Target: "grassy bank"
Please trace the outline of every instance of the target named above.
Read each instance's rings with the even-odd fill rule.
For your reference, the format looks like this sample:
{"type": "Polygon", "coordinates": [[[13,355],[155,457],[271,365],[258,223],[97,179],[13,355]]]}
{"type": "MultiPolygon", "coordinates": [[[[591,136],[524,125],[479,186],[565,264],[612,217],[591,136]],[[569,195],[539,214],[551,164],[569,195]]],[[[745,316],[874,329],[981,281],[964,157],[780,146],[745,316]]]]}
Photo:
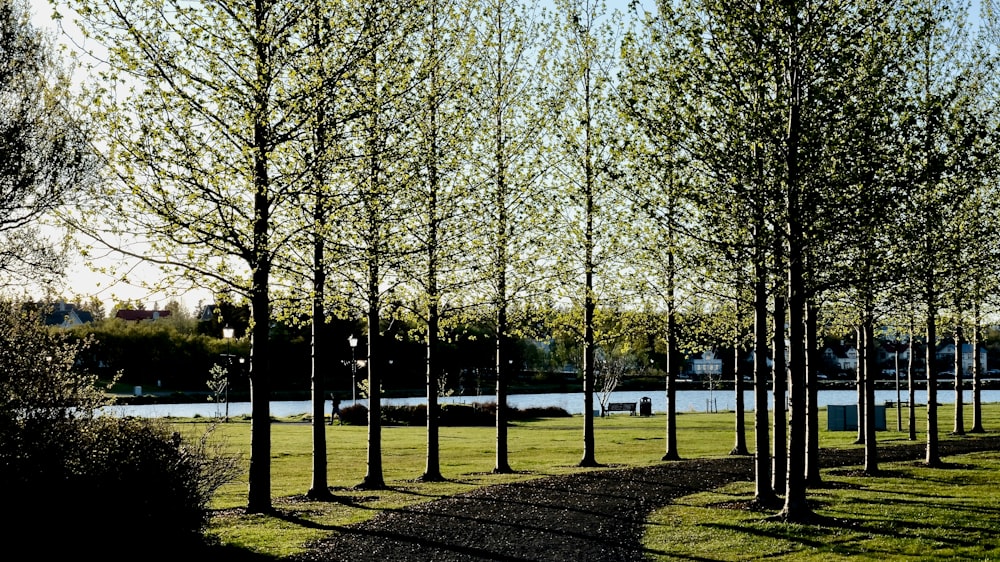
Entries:
{"type": "MultiPolygon", "coordinates": [[[[447,481],[438,483],[418,482],[425,466],[425,433],[423,427],[385,427],[382,442],[384,474],[388,489],[380,491],[354,490],[366,473],[367,428],[342,425],[327,426],[328,482],[339,501],[333,503],[308,501],[304,496],[311,483],[311,426],[306,418],[277,420],[272,426],[272,498],[280,516],[245,516],[240,509],[246,504],[246,481],[224,487],[212,502],[216,511],[209,532],[225,544],[274,557],[282,557],[301,551],[307,541],[324,536],[337,527],[370,518],[381,510],[397,508],[467,491],[480,486],[581,471],[576,465],[582,456],[582,416],[516,422],[510,429],[510,463],[517,474],[493,475],[495,429],[487,427],[441,427],[441,470],[447,481]]],[[[597,460],[612,467],[645,466],[659,463],[664,450],[664,415],[647,418],[620,415],[595,419],[597,460]]],[[[678,416],[678,449],[683,458],[726,456],[735,443],[733,413],[683,413],[678,416]]],[[[227,424],[218,424],[212,435],[230,451],[248,453],[251,427],[247,419],[235,419],[227,424]]],[[[825,412],[820,413],[822,447],[854,447],[855,431],[827,432],[825,412]]],[[[879,433],[880,443],[907,442],[906,433],[895,432],[895,414],[887,411],[889,431],[879,433]]],[[[1000,425],[1000,405],[990,404],[984,408],[986,429],[994,432],[1000,425]]],[[[947,404],[939,408],[941,439],[948,439],[954,409],[947,404]]],[[[174,420],[184,432],[203,434],[211,420],[174,420]]],[[[753,416],[747,414],[747,445],[753,450],[753,416]]],[[[918,408],[917,436],[922,442],[925,410],[918,408]]],[[[943,503],[926,501],[924,509],[934,509],[943,503]]],[[[971,408],[965,411],[967,429],[971,421],[971,408]]],[[[692,519],[693,529],[704,520],[692,519]]],[[[909,477],[901,477],[903,489],[909,477]]],[[[705,553],[697,555],[725,560],[705,553]]]]}

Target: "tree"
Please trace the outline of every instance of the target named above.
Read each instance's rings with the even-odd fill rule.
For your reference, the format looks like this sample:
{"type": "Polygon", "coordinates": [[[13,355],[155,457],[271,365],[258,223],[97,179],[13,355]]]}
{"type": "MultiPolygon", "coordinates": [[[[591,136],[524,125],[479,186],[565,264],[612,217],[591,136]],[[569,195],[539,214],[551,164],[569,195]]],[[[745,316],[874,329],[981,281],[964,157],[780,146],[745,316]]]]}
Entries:
{"type": "Polygon", "coordinates": [[[406,252],[412,258],[403,261],[404,275],[414,287],[414,312],[422,321],[424,330],[427,410],[427,461],[422,480],[441,481],[439,446],[439,408],[437,400],[443,377],[443,364],[441,340],[442,320],[449,308],[455,306],[453,293],[470,279],[460,273],[470,265],[464,257],[465,221],[471,213],[465,207],[468,203],[468,183],[462,172],[463,164],[469,160],[464,151],[471,136],[462,107],[468,102],[467,70],[471,64],[469,52],[472,47],[468,40],[471,3],[452,0],[432,2],[425,12],[421,28],[415,35],[411,48],[418,60],[419,85],[413,89],[411,105],[414,149],[410,158],[406,197],[413,210],[405,235],[406,252]]]}
{"type": "MultiPolygon", "coordinates": [[[[665,306],[666,321],[660,328],[664,334],[665,385],[667,404],[665,427],[665,450],[662,460],[679,460],[676,426],[676,394],[681,355],[678,324],[682,299],[685,243],[691,243],[687,233],[693,229],[685,198],[694,181],[691,162],[683,147],[687,130],[682,126],[683,116],[674,115],[677,99],[683,99],[683,90],[670,76],[684,56],[680,37],[671,41],[672,31],[668,14],[661,12],[658,18],[645,13],[639,21],[639,28],[630,32],[625,38],[622,57],[623,65],[618,102],[628,128],[638,133],[624,138],[621,157],[630,164],[626,178],[618,178],[625,188],[619,191],[620,197],[629,204],[638,249],[635,253],[636,271],[649,273],[636,275],[636,291],[654,310],[665,306]]],[[[655,341],[650,345],[651,356],[655,355],[655,341]]]]}
{"type": "MultiPolygon", "coordinates": [[[[357,115],[349,112],[337,113],[338,102],[349,95],[352,73],[365,55],[364,44],[358,40],[362,26],[351,3],[315,3],[311,18],[309,43],[314,55],[297,75],[307,82],[302,87],[309,99],[303,107],[312,114],[306,125],[311,134],[305,143],[303,159],[309,163],[308,187],[301,193],[297,210],[301,210],[302,237],[290,245],[284,268],[292,278],[303,278],[304,283],[290,282],[292,301],[300,300],[296,288],[306,284],[311,290],[301,301],[308,301],[312,336],[311,348],[312,358],[311,370],[313,456],[312,479],[307,495],[313,499],[329,500],[333,497],[327,484],[327,456],[325,418],[326,389],[325,380],[331,370],[332,331],[330,325],[331,310],[344,307],[329,304],[327,281],[332,264],[337,261],[330,256],[330,234],[336,214],[343,204],[340,194],[332,185],[336,166],[345,159],[342,148],[346,122],[357,119],[357,115]],[[308,255],[309,263],[296,267],[302,260],[296,259],[304,254],[308,255]],[[305,248],[310,248],[312,252],[301,252],[305,248]]],[[[292,304],[288,309],[293,321],[301,307],[292,304]]],[[[335,251],[341,248],[334,244],[335,251]]]]}
{"type": "Polygon", "coordinates": [[[963,82],[959,68],[965,53],[965,9],[949,3],[930,0],[916,4],[906,22],[913,55],[905,58],[907,107],[903,123],[903,171],[909,185],[906,214],[909,219],[904,226],[903,236],[913,241],[905,255],[906,266],[914,273],[906,290],[920,305],[924,316],[927,399],[927,427],[925,463],[932,466],[940,464],[937,410],[936,349],[938,342],[938,320],[950,289],[956,289],[949,267],[954,246],[949,235],[955,225],[955,191],[970,188],[959,173],[961,164],[969,153],[963,149],[964,134],[954,135],[960,122],[963,82]]]}
{"type": "Polygon", "coordinates": [[[599,350],[595,354],[596,365],[595,370],[595,390],[602,414],[606,411],[610,397],[621,381],[622,377],[631,369],[635,369],[635,359],[623,355],[619,345],[611,345],[599,350]]]}
{"type": "Polygon", "coordinates": [[[47,37],[29,23],[28,5],[21,0],[11,0],[0,5],[0,97],[4,100],[0,115],[0,273],[0,288],[10,289],[16,286],[42,286],[57,281],[67,263],[61,247],[47,238],[39,226],[40,221],[66,204],[73,204],[82,187],[92,179],[97,162],[89,146],[89,133],[85,124],[77,118],[70,91],[70,80],[47,37]]]}
{"type": "MultiPolygon", "coordinates": [[[[611,270],[621,254],[617,249],[618,237],[611,234],[617,214],[613,199],[611,172],[614,167],[612,148],[621,132],[614,105],[616,70],[618,66],[615,31],[620,27],[620,13],[608,14],[601,0],[556,0],[557,32],[561,40],[557,79],[559,90],[563,93],[558,130],[557,182],[567,204],[563,212],[566,237],[566,250],[562,256],[570,299],[577,303],[583,314],[581,328],[584,412],[592,412],[595,388],[596,310],[600,298],[610,298],[612,291],[602,291],[611,283],[600,278],[611,270]]],[[[584,415],[584,446],[580,466],[597,466],[593,416],[584,415]]]]}
{"type": "Polygon", "coordinates": [[[507,428],[507,390],[513,362],[513,337],[516,333],[517,305],[528,301],[543,291],[540,282],[547,274],[540,266],[543,262],[547,221],[541,219],[545,212],[553,212],[551,198],[545,192],[545,136],[549,133],[554,105],[544,83],[545,55],[538,1],[489,0],[481,3],[473,18],[476,47],[473,52],[470,124],[476,134],[469,145],[474,192],[473,196],[480,218],[473,223],[475,239],[470,246],[478,262],[475,267],[493,318],[496,348],[494,368],[497,380],[496,457],[494,472],[503,473],[511,472],[508,455],[507,428]]]}
{"type": "Polygon", "coordinates": [[[385,487],[381,454],[381,409],[382,371],[388,363],[384,344],[382,320],[387,305],[396,306],[389,297],[400,283],[400,262],[403,258],[404,227],[416,212],[403,197],[409,178],[405,172],[406,156],[412,148],[408,123],[415,117],[405,100],[419,81],[419,73],[408,43],[423,23],[424,6],[420,2],[401,0],[364,6],[357,18],[359,26],[358,40],[364,55],[352,72],[349,98],[341,100],[342,111],[359,117],[350,121],[344,133],[346,157],[337,170],[338,182],[342,187],[343,205],[339,207],[336,228],[330,233],[341,246],[341,254],[346,260],[337,267],[337,278],[331,282],[348,296],[350,313],[362,317],[367,330],[368,418],[367,472],[359,488],[380,489],[385,487]]]}
{"type": "Polygon", "coordinates": [[[270,333],[271,277],[277,249],[285,245],[287,224],[273,219],[301,188],[302,164],[288,148],[302,130],[307,117],[300,110],[301,93],[287,87],[288,72],[303,67],[302,58],[312,54],[298,46],[308,42],[309,29],[301,3],[278,0],[260,0],[239,9],[218,1],[178,5],[161,0],[131,0],[122,3],[87,0],[66,0],[79,15],[83,33],[109,49],[105,62],[88,92],[90,113],[102,132],[99,143],[108,166],[104,178],[91,195],[96,204],[73,217],[72,223],[79,231],[118,254],[156,264],[164,270],[164,283],[203,284],[248,298],[252,314],[250,368],[252,419],[248,504],[249,512],[270,512],[270,333]]]}

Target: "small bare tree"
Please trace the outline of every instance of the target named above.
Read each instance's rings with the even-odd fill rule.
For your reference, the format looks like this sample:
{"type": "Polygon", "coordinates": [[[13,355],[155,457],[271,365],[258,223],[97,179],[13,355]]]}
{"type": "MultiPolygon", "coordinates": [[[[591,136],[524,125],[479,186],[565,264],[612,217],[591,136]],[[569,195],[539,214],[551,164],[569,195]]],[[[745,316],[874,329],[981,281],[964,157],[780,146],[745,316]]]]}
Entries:
{"type": "Polygon", "coordinates": [[[614,350],[599,349],[595,355],[595,384],[602,417],[604,416],[611,395],[617,387],[627,370],[634,367],[635,361],[632,357],[614,354],[614,350]]]}

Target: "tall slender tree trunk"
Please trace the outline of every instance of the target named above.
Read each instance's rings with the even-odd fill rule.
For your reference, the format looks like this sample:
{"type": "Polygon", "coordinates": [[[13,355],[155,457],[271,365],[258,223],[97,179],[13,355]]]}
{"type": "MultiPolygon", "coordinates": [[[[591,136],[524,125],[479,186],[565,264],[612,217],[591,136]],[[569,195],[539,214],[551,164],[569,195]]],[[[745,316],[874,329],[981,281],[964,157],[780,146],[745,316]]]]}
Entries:
{"type": "MultiPolygon", "coordinates": [[[[497,395],[496,416],[496,457],[493,473],[512,473],[508,458],[508,416],[507,405],[508,385],[510,349],[510,340],[507,334],[509,330],[506,302],[498,304],[496,365],[497,381],[496,391],[497,395]]],[[[501,274],[502,280],[501,285],[502,294],[506,294],[506,276],[501,274]]]]}
{"type": "Polygon", "coordinates": [[[917,441],[916,428],[915,391],[916,384],[915,377],[915,360],[917,350],[914,333],[913,319],[911,318],[908,336],[908,360],[907,364],[908,406],[908,440],[913,441],[917,441]]]}
{"type": "Polygon", "coordinates": [[[806,340],[807,406],[806,484],[811,487],[818,487],[822,485],[822,478],[820,470],[819,445],[818,366],[819,362],[818,345],[818,308],[810,297],[806,305],[806,324],[805,328],[806,340]]]}
{"type": "Polygon", "coordinates": [[[960,321],[956,320],[954,341],[955,345],[954,368],[955,400],[953,435],[965,435],[964,420],[964,395],[963,391],[964,383],[963,379],[964,371],[963,364],[962,349],[964,342],[963,330],[960,321]]]}
{"type": "MultiPolygon", "coordinates": [[[[666,450],[661,460],[668,461],[679,460],[680,456],[677,448],[676,401],[677,372],[679,366],[676,336],[675,266],[673,250],[668,255],[667,312],[666,359],[666,400],[667,404],[666,419],[666,450]]],[[[671,235],[671,245],[674,237],[671,235]]]]}
{"type": "MultiPolygon", "coordinates": [[[[267,368],[262,360],[255,361],[255,357],[268,358],[269,326],[270,316],[269,312],[268,267],[259,267],[253,274],[253,282],[251,297],[251,315],[254,321],[251,333],[250,387],[251,401],[251,453],[248,477],[249,481],[247,512],[252,513],[268,513],[272,511],[270,493],[271,485],[270,462],[271,421],[270,416],[270,382],[267,368]]],[[[259,225],[254,228],[263,230],[267,228],[259,225]]]]}
{"type": "Polygon", "coordinates": [[[324,205],[321,201],[322,197],[317,196],[314,221],[313,262],[312,331],[312,368],[311,377],[312,399],[312,481],[306,496],[313,499],[328,500],[334,498],[329,489],[327,471],[327,451],[325,413],[326,402],[324,376],[329,372],[329,363],[326,351],[329,347],[327,327],[324,308],[326,275],[325,266],[325,247],[322,233],[326,219],[324,205]]]}
{"type": "Polygon", "coordinates": [[[865,420],[867,409],[867,404],[866,383],[868,374],[866,370],[866,366],[864,362],[861,358],[864,352],[863,341],[864,334],[863,327],[859,325],[856,330],[856,347],[859,357],[856,372],[857,422],[857,435],[855,444],[864,444],[866,439],[865,420]]]}
{"type": "Polygon", "coordinates": [[[969,433],[985,433],[983,425],[981,396],[982,386],[982,366],[980,362],[980,333],[979,308],[976,304],[974,311],[973,318],[974,318],[971,344],[974,358],[973,363],[972,381],[973,417],[973,425],[969,433]]]}
{"type": "Polygon", "coordinates": [[[749,454],[746,437],[745,406],[743,376],[740,368],[743,350],[741,343],[742,317],[738,312],[736,322],[736,337],[734,343],[734,405],[735,444],[729,455],[740,455],[744,456],[749,454]]]}
{"type": "MultiPolygon", "coordinates": [[[[369,389],[367,473],[359,487],[365,489],[385,489],[382,463],[381,444],[381,384],[380,369],[376,362],[377,358],[381,357],[381,344],[379,340],[380,320],[379,290],[378,283],[379,268],[376,256],[369,255],[368,297],[369,303],[367,314],[368,334],[367,366],[369,389]]],[[[375,252],[375,248],[370,248],[369,253],[375,252]]]]}
{"type": "MultiPolygon", "coordinates": [[[[790,224],[789,235],[790,247],[788,267],[789,271],[789,356],[789,390],[790,400],[788,461],[786,483],[785,503],[780,516],[789,521],[800,521],[811,517],[811,512],[806,497],[806,466],[807,443],[806,411],[807,405],[805,355],[804,312],[805,303],[801,265],[800,251],[797,247],[800,237],[799,226],[794,219],[789,219],[790,224]]],[[[797,213],[793,207],[789,213],[789,217],[796,217],[797,213]]]]}
{"type": "MultiPolygon", "coordinates": [[[[927,399],[926,411],[927,421],[927,429],[925,463],[929,466],[939,466],[941,462],[939,451],[937,408],[937,385],[934,371],[936,342],[936,320],[937,310],[931,301],[927,308],[925,354],[925,364],[927,383],[926,393],[927,399]]],[[[931,287],[932,280],[928,279],[927,284],[931,287]]]]}
{"type": "MultiPolygon", "coordinates": [[[[440,468],[439,426],[438,413],[439,409],[438,400],[438,385],[440,374],[438,363],[439,338],[438,334],[439,324],[439,309],[437,299],[437,291],[436,286],[430,291],[430,301],[428,309],[428,314],[426,344],[426,394],[427,398],[426,431],[427,456],[425,470],[421,478],[425,481],[438,481],[443,479],[440,468]]],[[[429,279],[434,279],[435,274],[429,279]]]]}
{"type": "MultiPolygon", "coordinates": [[[[768,311],[767,302],[766,268],[763,262],[763,252],[759,252],[754,264],[754,324],[753,328],[754,338],[754,413],[755,457],[754,461],[755,479],[755,502],[762,506],[772,506],[777,504],[777,497],[771,483],[772,478],[771,459],[769,452],[770,439],[768,409],[768,379],[770,370],[767,364],[768,333],[767,324],[768,311]]],[[[776,402],[775,408],[782,406],[776,402]]]]}
{"type": "Polygon", "coordinates": [[[870,475],[876,475],[879,471],[876,430],[875,405],[875,385],[874,374],[877,362],[875,348],[874,323],[870,313],[866,313],[862,325],[861,334],[863,338],[863,354],[859,361],[864,364],[865,375],[864,380],[865,410],[864,422],[865,432],[865,446],[864,473],[870,475]]]}
{"type": "MultiPolygon", "coordinates": [[[[773,418],[773,440],[772,487],[777,495],[783,495],[786,489],[787,451],[788,432],[787,417],[789,403],[787,393],[789,375],[786,360],[786,300],[779,290],[773,298],[774,305],[773,366],[773,387],[772,392],[774,405],[773,418]]],[[[776,260],[779,264],[778,271],[782,270],[780,266],[784,252],[779,241],[776,245],[776,260]]]]}
{"type": "Polygon", "coordinates": [[[897,432],[902,432],[902,407],[900,391],[900,363],[899,358],[900,344],[897,336],[897,341],[893,344],[894,360],[894,372],[896,396],[896,402],[897,432]]]}
{"type": "Polygon", "coordinates": [[[251,454],[249,470],[249,482],[247,511],[251,513],[269,513],[272,509],[270,494],[271,475],[270,470],[270,384],[268,372],[262,361],[254,361],[254,357],[267,357],[269,321],[269,298],[267,286],[267,273],[255,271],[251,300],[251,314],[254,320],[252,331],[250,371],[251,392],[251,454]]]}

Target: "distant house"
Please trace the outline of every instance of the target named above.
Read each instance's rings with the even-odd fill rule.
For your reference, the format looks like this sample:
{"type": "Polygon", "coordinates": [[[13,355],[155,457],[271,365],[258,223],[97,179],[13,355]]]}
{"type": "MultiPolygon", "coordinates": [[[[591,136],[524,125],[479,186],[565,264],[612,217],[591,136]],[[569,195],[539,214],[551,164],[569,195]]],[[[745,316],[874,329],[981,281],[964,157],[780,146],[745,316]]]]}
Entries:
{"type": "Polygon", "coordinates": [[[880,364],[895,361],[896,357],[896,349],[894,346],[898,345],[898,357],[900,362],[904,364],[909,361],[910,353],[910,346],[905,342],[899,343],[892,341],[884,341],[877,351],[877,360],[880,364]]]}
{"type": "Polygon", "coordinates": [[[118,310],[115,315],[115,318],[131,322],[154,321],[164,318],[169,317],[171,313],[169,310],[154,311],[146,310],[118,310]]]}
{"type": "Polygon", "coordinates": [[[45,312],[44,323],[47,326],[56,326],[62,328],[67,328],[93,322],[93,316],[91,312],[86,311],[79,309],[77,305],[60,302],[56,304],[50,309],[48,305],[40,305],[45,312]]]}
{"type": "Polygon", "coordinates": [[[826,364],[834,366],[842,371],[850,371],[858,369],[858,353],[855,347],[846,345],[842,342],[827,346],[822,351],[822,359],[826,364]]]}
{"type": "Polygon", "coordinates": [[[723,363],[722,359],[718,358],[714,350],[708,350],[699,354],[693,355],[687,360],[688,368],[688,372],[697,377],[714,376],[721,375],[723,370],[723,363]]]}
{"type": "MultiPolygon", "coordinates": [[[[955,350],[956,346],[952,341],[939,346],[936,352],[936,358],[940,361],[949,360],[953,362],[955,357],[955,350]]],[[[974,353],[972,344],[965,342],[962,346],[962,367],[965,372],[971,372],[974,359],[974,353]]],[[[979,363],[981,368],[985,370],[987,363],[987,351],[984,346],[979,349],[979,363]]]]}

